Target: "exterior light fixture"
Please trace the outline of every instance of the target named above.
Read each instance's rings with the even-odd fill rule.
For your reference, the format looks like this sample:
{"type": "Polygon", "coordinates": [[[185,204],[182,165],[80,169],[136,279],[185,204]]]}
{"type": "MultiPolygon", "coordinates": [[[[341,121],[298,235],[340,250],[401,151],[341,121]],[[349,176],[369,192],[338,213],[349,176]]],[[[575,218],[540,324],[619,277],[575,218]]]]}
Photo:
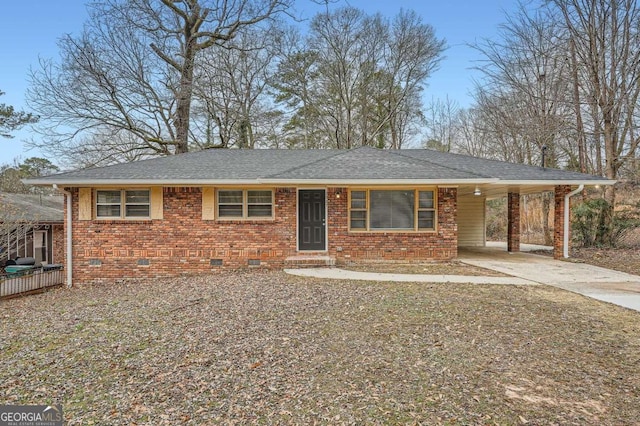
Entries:
{"type": "Polygon", "coordinates": [[[479,187],[477,186],[476,186],[474,191],[474,195],[476,196],[480,196],[481,195],[481,191],[479,187]]]}

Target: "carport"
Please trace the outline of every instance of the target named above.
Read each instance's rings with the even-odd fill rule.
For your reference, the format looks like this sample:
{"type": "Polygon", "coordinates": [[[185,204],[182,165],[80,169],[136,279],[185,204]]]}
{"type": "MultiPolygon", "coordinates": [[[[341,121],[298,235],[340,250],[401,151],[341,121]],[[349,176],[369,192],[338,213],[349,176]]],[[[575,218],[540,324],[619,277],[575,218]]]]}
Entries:
{"type": "Polygon", "coordinates": [[[546,192],[554,192],[553,243],[554,258],[558,259],[568,257],[570,246],[570,233],[569,208],[572,197],[584,188],[584,183],[570,184],[555,184],[551,182],[520,183],[500,181],[496,183],[490,183],[472,186],[461,186],[458,190],[458,249],[481,247],[487,246],[486,231],[486,202],[492,199],[507,198],[507,244],[505,248],[507,252],[519,252],[521,248],[521,213],[520,204],[521,196],[546,192]]]}

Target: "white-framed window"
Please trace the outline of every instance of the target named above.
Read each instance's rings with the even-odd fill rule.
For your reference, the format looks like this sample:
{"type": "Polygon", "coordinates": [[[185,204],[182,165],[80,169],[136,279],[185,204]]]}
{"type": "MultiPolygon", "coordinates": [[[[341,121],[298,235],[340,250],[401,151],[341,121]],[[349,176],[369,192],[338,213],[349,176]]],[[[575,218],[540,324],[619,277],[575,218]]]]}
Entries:
{"type": "Polygon", "coordinates": [[[349,202],[349,226],[351,231],[434,231],[436,224],[436,212],[435,191],[431,189],[373,189],[351,190],[349,202]]]}
{"type": "Polygon", "coordinates": [[[107,190],[96,190],[96,218],[101,219],[145,219],[150,217],[151,202],[150,197],[150,190],[146,189],[114,189],[107,190]]]}
{"type": "Polygon", "coordinates": [[[221,219],[269,219],[273,218],[273,190],[251,189],[219,189],[217,192],[217,217],[221,219]]]}

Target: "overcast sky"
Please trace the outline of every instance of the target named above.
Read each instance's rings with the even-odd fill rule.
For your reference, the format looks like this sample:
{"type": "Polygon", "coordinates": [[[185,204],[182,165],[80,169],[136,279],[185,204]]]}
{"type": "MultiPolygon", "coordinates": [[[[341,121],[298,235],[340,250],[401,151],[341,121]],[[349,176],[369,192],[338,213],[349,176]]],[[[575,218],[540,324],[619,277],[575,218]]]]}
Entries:
{"type": "MultiPolygon", "coordinates": [[[[473,78],[478,76],[478,72],[471,69],[478,58],[477,52],[466,45],[482,39],[494,37],[500,23],[505,22],[505,12],[512,13],[517,7],[517,0],[347,0],[341,0],[333,5],[348,4],[371,13],[379,12],[391,18],[402,9],[412,9],[422,16],[424,22],[434,26],[437,37],[446,39],[448,48],[439,70],[430,78],[424,99],[448,97],[463,106],[470,105],[473,78]]],[[[24,98],[28,83],[27,78],[29,67],[38,65],[38,57],[58,59],[57,39],[65,33],[78,34],[88,18],[84,0],[21,0],[3,2],[0,17],[0,89],[7,94],[0,98],[0,103],[12,105],[17,109],[26,109],[24,98]]],[[[14,139],[0,139],[0,164],[11,163],[17,157],[24,159],[33,156],[43,156],[39,152],[27,149],[23,142],[32,133],[27,129],[15,133],[14,139]]],[[[302,16],[309,18],[319,9],[309,0],[296,0],[296,9],[302,16]]]]}

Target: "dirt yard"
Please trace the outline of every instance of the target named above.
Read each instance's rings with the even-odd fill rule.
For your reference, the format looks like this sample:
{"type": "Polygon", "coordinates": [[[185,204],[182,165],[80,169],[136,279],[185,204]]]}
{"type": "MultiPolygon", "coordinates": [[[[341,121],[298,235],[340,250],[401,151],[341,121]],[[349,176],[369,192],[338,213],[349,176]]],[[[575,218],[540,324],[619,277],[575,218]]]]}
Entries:
{"type": "Polygon", "coordinates": [[[453,275],[474,276],[503,277],[508,275],[499,272],[462,263],[458,261],[450,261],[446,262],[414,263],[385,263],[381,262],[375,263],[370,263],[348,264],[340,267],[347,270],[368,272],[387,273],[415,274],[434,275],[453,275]]]}
{"type": "Polygon", "coordinates": [[[0,302],[0,400],[6,404],[62,404],[68,425],[283,424],[401,424],[488,425],[521,424],[606,425],[637,424],[640,414],[640,313],[544,286],[511,286],[319,281],[257,271],[244,273],[55,290],[43,294],[0,302]]]}
{"type": "Polygon", "coordinates": [[[587,263],[636,275],[640,275],[640,246],[633,248],[620,248],[612,249],[590,248],[577,248],[572,251],[572,261],[587,263]]]}

